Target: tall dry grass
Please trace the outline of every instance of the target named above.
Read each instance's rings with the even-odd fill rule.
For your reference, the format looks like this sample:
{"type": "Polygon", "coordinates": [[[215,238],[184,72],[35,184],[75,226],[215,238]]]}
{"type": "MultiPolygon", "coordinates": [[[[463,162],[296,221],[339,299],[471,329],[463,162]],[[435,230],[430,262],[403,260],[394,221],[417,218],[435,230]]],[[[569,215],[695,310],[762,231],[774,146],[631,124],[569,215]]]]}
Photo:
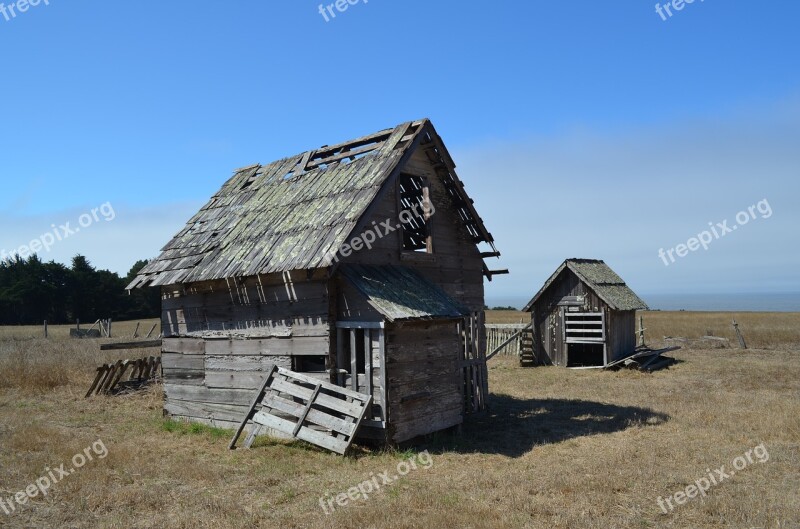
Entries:
{"type": "Polygon", "coordinates": [[[18,340],[0,339],[0,372],[27,361],[29,377],[0,388],[0,497],[7,498],[63,462],[101,438],[109,456],[86,465],[10,516],[0,511],[0,526],[16,528],[255,528],[480,528],[627,529],[656,528],[697,529],[754,528],[797,529],[800,522],[800,351],[784,346],[785,350],[684,350],[674,353],[681,363],[652,375],[635,371],[576,371],[560,368],[520,368],[512,357],[496,357],[489,364],[489,413],[468,419],[460,436],[435,435],[408,451],[359,449],[344,459],[308,445],[260,438],[252,450],[228,451],[226,432],[168,422],[162,416],[163,394],[158,386],[127,396],[82,398],[97,362],[124,357],[126,352],[102,355],[95,340],[18,340]],[[676,493],[706,474],[706,468],[718,468],[762,442],[769,451],[769,462],[752,465],[712,490],[664,515],[656,499],[676,493]],[[400,460],[426,448],[434,456],[431,469],[414,471],[364,500],[355,500],[328,516],[322,511],[319,499],[348,489],[385,471],[394,472],[400,460]],[[50,388],[40,368],[52,365],[64,367],[66,377],[50,388]]]}
{"type": "MultiPolygon", "coordinates": [[[[147,355],[159,354],[158,349],[144,349],[125,351],[100,351],[100,345],[104,343],[131,340],[137,322],[122,322],[112,325],[112,338],[94,339],[69,338],[69,326],[50,326],[48,330],[49,339],[42,338],[43,329],[39,327],[0,327],[0,388],[15,388],[28,392],[41,392],[72,384],[87,384],[87,389],[95,373],[95,369],[101,364],[128,358],[137,358],[147,355]]],[[[157,320],[143,321],[140,330],[140,335],[144,335],[157,320]]],[[[161,331],[157,328],[154,334],[161,331]]]]}
{"type": "MultiPolygon", "coordinates": [[[[112,340],[119,340],[132,339],[137,323],[140,324],[138,332],[139,338],[144,338],[145,334],[150,330],[153,324],[157,324],[152,337],[158,336],[161,332],[159,319],[148,319],[116,322],[112,322],[112,340]]],[[[0,340],[7,339],[33,339],[44,338],[44,325],[20,325],[18,326],[0,326],[0,340]]],[[[48,325],[48,336],[52,339],[68,339],[70,336],[69,332],[70,328],[75,328],[75,324],[67,325],[48,325]]],[[[81,323],[81,329],[88,329],[92,327],[92,323],[81,323]]]]}

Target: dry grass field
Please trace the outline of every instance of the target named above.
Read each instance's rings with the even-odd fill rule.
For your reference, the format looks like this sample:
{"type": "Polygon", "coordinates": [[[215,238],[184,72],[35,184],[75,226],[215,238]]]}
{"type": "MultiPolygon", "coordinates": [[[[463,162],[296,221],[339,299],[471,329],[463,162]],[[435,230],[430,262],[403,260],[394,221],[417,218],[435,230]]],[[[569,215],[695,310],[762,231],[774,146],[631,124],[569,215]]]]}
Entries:
{"type": "MultiPolygon", "coordinates": [[[[684,348],[673,355],[681,361],[669,369],[650,374],[631,371],[575,371],[559,368],[520,368],[512,357],[496,357],[490,361],[490,411],[467,422],[461,435],[437,435],[416,446],[392,450],[357,449],[345,459],[304,444],[260,439],[252,450],[227,451],[230,432],[164,420],[161,411],[162,396],[158,387],[131,396],[83,398],[97,363],[142,355],[144,350],[100,353],[97,340],[70,340],[65,329],[51,328],[51,339],[43,340],[39,328],[0,328],[0,502],[65,464],[68,469],[77,453],[93,454],[93,460],[51,485],[45,498],[40,494],[8,515],[0,504],[0,526],[42,528],[203,528],[491,528],[799,528],[800,516],[800,314],[739,314],[735,316],[753,350],[684,348]],[[376,492],[325,515],[319,501],[387,472],[395,476],[406,460],[421,462],[426,449],[432,458],[376,492]],[[681,491],[723,466],[728,478],[703,493],[664,513],[657,501],[681,491]]],[[[730,338],[730,314],[668,313],[644,313],[649,337],[717,335],[730,338]]],[[[489,322],[519,321],[520,313],[489,313],[489,322]]],[[[116,324],[117,339],[130,338],[134,324],[116,324]]]]}
{"type": "MultiPolygon", "coordinates": [[[[661,344],[664,337],[683,337],[694,340],[709,335],[728,339],[734,345],[738,343],[733,330],[732,321],[737,321],[749,347],[758,348],[789,348],[800,349],[800,313],[769,313],[747,312],[734,313],[722,312],[686,312],[646,311],[637,313],[637,329],[640,315],[644,320],[645,332],[648,343],[661,344]]],[[[530,323],[530,314],[516,311],[487,311],[487,323],[530,323]]]]}

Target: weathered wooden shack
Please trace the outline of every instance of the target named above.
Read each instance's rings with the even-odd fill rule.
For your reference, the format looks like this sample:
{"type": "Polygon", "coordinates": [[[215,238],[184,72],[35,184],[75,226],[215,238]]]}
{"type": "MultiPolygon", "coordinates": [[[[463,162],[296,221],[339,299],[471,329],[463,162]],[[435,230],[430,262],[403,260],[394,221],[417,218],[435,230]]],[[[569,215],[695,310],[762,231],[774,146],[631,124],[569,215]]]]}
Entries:
{"type": "Polygon", "coordinates": [[[531,313],[535,363],[540,364],[550,364],[569,367],[600,367],[633,353],[636,347],[635,310],[647,310],[646,305],[607,264],[600,260],[582,259],[567,259],[551,276],[523,310],[531,313]]]}
{"type": "Polygon", "coordinates": [[[500,255],[455,170],[455,164],[430,121],[410,122],[354,140],[305,152],[265,165],[240,168],[210,200],[140,273],[128,288],[159,286],[162,292],[164,336],[162,358],[166,414],[231,427],[241,422],[254,391],[274,365],[374,396],[372,406],[357,435],[395,443],[460,424],[467,412],[482,408],[487,390],[483,334],[484,278],[503,271],[490,272],[483,259],[500,255]]]}

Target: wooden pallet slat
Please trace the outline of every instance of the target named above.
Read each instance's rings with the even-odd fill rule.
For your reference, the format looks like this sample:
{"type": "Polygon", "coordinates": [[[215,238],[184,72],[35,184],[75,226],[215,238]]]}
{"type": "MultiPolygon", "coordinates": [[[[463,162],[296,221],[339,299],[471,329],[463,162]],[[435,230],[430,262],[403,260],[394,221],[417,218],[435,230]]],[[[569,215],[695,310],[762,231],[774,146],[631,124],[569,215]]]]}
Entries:
{"type": "Polygon", "coordinates": [[[121,387],[126,388],[141,386],[145,383],[158,377],[160,364],[160,357],[151,357],[142,359],[119,361],[115,363],[102,365],[97,368],[95,377],[84,398],[102,394],[108,395],[117,393],[121,387]]]}

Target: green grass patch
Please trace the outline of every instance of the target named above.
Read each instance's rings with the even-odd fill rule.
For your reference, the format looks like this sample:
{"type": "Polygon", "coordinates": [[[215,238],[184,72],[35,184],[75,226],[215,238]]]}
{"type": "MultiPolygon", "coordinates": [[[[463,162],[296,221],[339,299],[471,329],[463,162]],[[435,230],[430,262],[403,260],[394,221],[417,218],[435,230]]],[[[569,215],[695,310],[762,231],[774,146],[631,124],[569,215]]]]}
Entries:
{"type": "Polygon", "coordinates": [[[232,434],[230,430],[222,428],[214,427],[199,423],[169,419],[165,419],[162,423],[161,428],[164,431],[181,435],[206,435],[214,440],[231,437],[232,434]]]}

